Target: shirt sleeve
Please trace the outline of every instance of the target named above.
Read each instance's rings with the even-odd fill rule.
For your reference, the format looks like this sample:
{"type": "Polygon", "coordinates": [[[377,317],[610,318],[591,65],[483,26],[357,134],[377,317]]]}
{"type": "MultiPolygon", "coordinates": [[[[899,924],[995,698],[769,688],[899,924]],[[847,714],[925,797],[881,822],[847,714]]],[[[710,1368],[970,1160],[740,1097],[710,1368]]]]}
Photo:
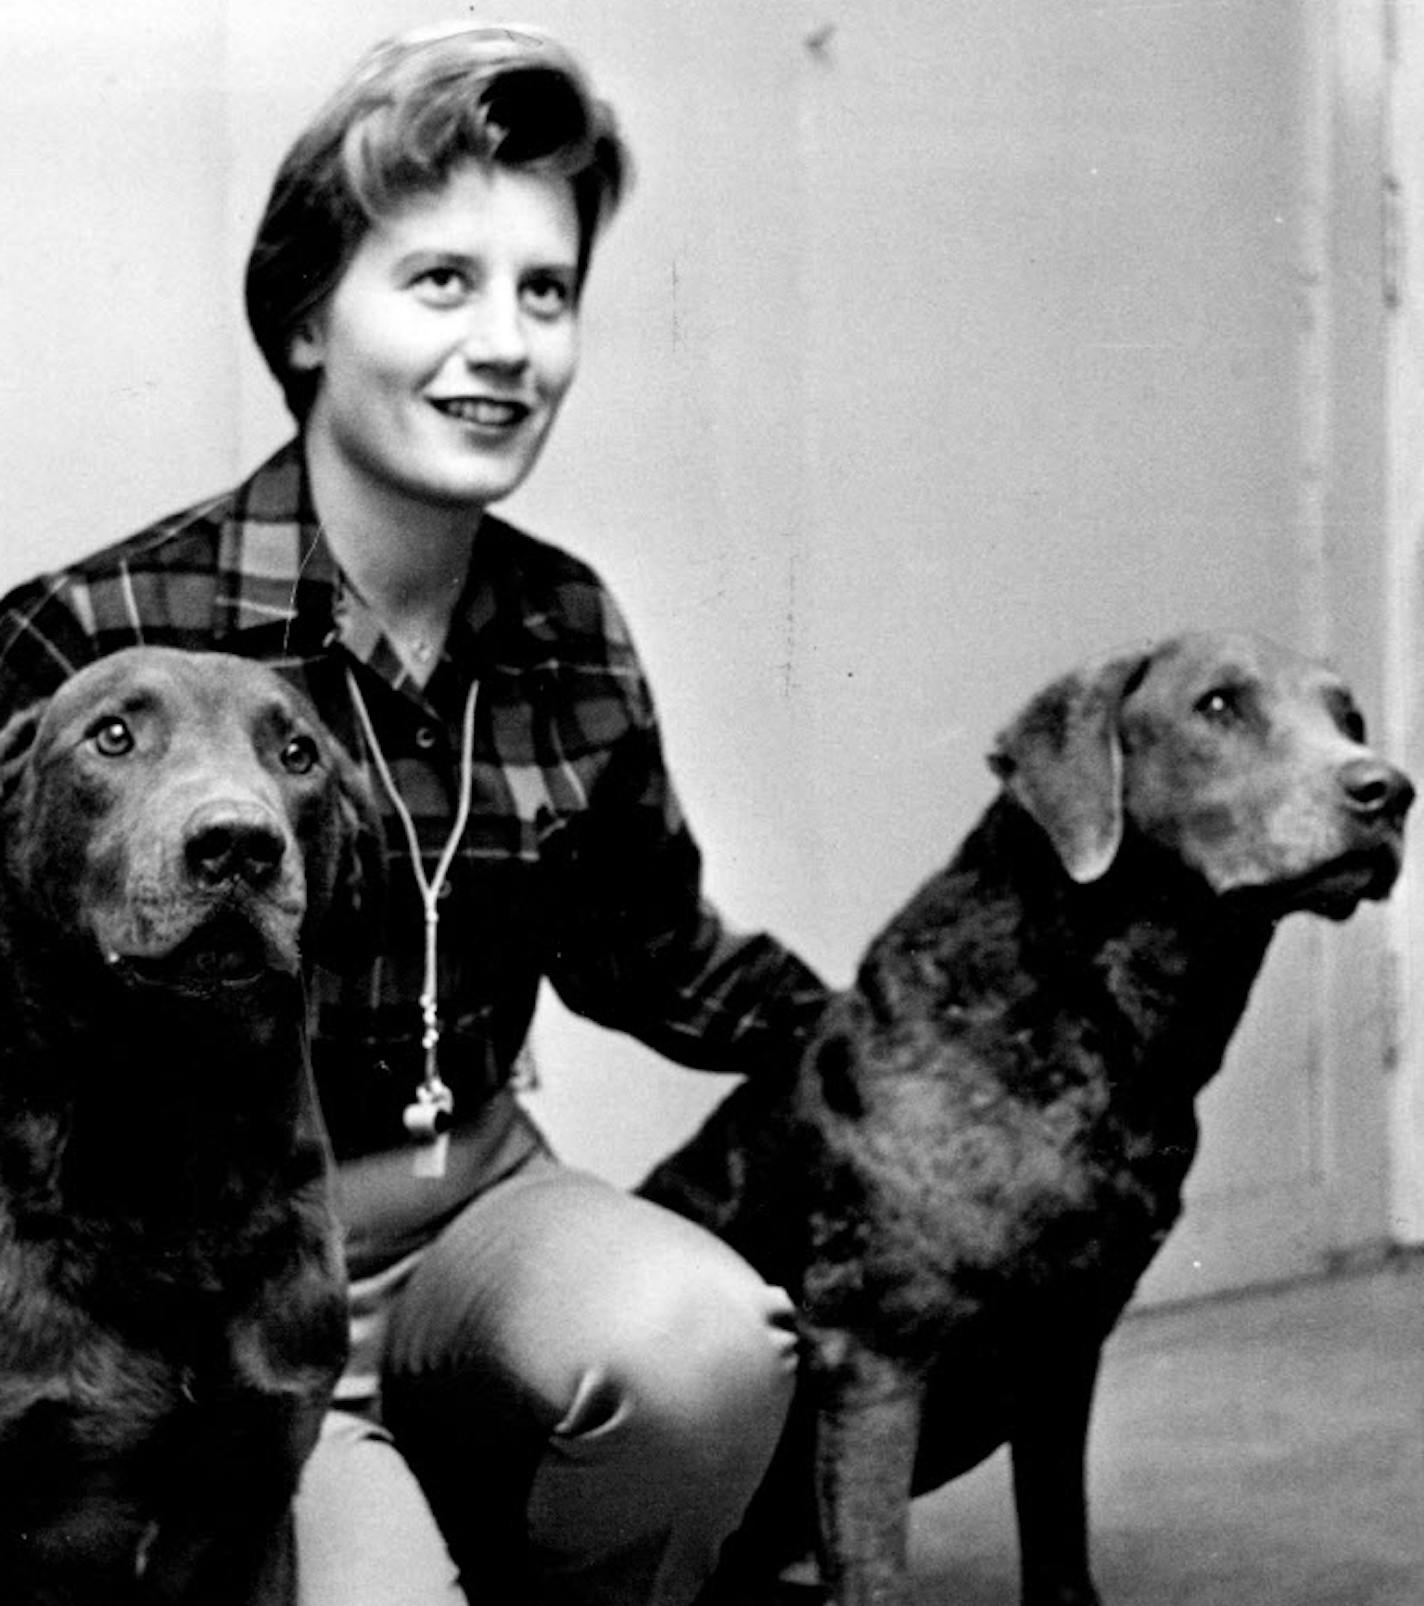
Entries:
{"type": "Polygon", "coordinates": [[[80,614],[70,584],[57,575],[28,582],[0,600],[0,724],[33,702],[49,697],[70,674],[98,656],[96,645],[80,614]]]}
{"type": "Polygon", "coordinates": [[[560,858],[551,892],[553,942],[546,972],[565,1004],[592,1021],[633,1035],[673,1061],[695,1068],[748,1074],[785,1067],[796,1057],[827,1003],[827,988],[808,966],[768,934],[733,932],[702,894],[701,856],[677,802],[644,686],[640,714],[613,753],[582,824],[560,858]]]}

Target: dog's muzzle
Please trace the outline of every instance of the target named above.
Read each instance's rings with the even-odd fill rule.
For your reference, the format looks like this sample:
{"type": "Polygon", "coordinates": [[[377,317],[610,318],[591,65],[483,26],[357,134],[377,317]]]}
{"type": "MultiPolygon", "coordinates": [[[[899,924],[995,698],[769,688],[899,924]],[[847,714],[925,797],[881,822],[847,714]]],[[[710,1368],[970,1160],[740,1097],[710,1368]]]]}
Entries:
{"type": "Polygon", "coordinates": [[[183,862],[194,884],[210,891],[238,883],[260,892],[270,887],[280,875],[288,847],[286,835],[267,810],[254,803],[222,801],[207,805],[190,816],[183,833],[183,862]]]}

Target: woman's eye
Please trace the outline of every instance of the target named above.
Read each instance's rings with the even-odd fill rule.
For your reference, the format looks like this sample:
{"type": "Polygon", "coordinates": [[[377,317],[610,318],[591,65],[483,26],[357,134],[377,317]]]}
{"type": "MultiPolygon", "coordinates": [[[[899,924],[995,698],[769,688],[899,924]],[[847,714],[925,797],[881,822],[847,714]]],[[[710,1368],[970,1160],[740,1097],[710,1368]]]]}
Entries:
{"type": "Polygon", "coordinates": [[[543,319],[557,318],[569,310],[573,303],[573,285],[562,276],[550,274],[530,279],[523,287],[522,298],[526,309],[534,316],[543,319]]]}
{"type": "Polygon", "coordinates": [[[283,768],[291,775],[304,775],[310,773],[319,764],[320,754],[316,743],[310,736],[300,735],[291,739],[281,751],[280,760],[283,768]]]}
{"type": "Polygon", "coordinates": [[[90,730],[88,739],[99,754],[107,758],[115,758],[125,756],[133,750],[135,743],[132,731],[122,718],[115,716],[104,719],[90,730]]]}
{"type": "Polygon", "coordinates": [[[467,293],[469,288],[467,276],[456,267],[440,266],[427,269],[420,273],[413,282],[423,299],[434,305],[454,305],[461,301],[467,293]]]}

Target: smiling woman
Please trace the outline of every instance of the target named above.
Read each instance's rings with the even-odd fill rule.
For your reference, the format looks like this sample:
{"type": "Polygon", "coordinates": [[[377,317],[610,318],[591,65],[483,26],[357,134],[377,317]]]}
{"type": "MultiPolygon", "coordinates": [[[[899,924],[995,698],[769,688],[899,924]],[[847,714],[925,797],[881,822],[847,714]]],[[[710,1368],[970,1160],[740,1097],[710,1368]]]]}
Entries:
{"type": "MultiPolygon", "coordinates": [[[[684,1606],[699,1592],[768,1463],[790,1400],[796,1353],[789,1300],[705,1231],[558,1163],[510,1084],[544,979],[575,1009],[690,1066],[750,1073],[789,1065],[825,1003],[818,978],[768,936],[732,936],[702,895],[700,857],[667,775],[650,693],[617,606],[589,567],[491,513],[532,470],[577,371],[580,298],[596,235],[623,192],[627,162],[611,115],[565,50],[538,32],[456,25],[380,45],[341,87],[282,163],[248,263],[247,302],[252,331],[297,423],[297,436],[242,485],[13,594],[0,605],[0,711],[49,692],[70,668],[137,642],[220,649],[280,665],[364,766],[384,810],[386,887],[376,950],[353,968],[318,968],[312,980],[313,1054],[324,1115],[341,1164],[354,1354],[298,1504],[303,1606],[423,1606],[456,1598],[455,1569],[478,1581],[482,1602],[609,1600],[684,1606]]],[[[132,734],[112,726],[97,739],[122,747],[132,734]]]]}
{"type": "Polygon", "coordinates": [[[415,679],[428,676],[466,577],[480,509],[516,489],[534,464],[576,372],[579,223],[568,183],[539,173],[485,168],[471,159],[453,170],[439,191],[414,195],[365,234],[330,298],[297,329],[291,345],[291,369],[320,380],[304,424],[307,464],[327,536],[343,569],[376,612],[415,679]],[[401,540],[389,540],[388,508],[401,504],[401,540]]]}

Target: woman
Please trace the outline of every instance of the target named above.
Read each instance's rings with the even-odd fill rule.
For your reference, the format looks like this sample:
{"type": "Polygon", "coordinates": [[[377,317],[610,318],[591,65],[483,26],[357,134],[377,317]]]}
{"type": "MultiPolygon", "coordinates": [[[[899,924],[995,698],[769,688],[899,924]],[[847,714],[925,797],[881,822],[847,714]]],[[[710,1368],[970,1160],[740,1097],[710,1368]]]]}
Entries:
{"type": "Polygon", "coordinates": [[[339,1163],[352,1278],[353,1362],[298,1502],[304,1600],[316,1604],[457,1599],[449,1558],[478,1602],[689,1602],[766,1468],[792,1393],[794,1346],[787,1298],[700,1229],[555,1162],[510,1087],[542,976],[576,1009],[689,1065],[755,1074],[793,1057],[824,1002],[818,979],[767,937],[733,938],[699,897],[699,858],[667,778],[648,689],[616,606],[590,569],[491,515],[534,465],[578,367],[579,302],[596,234],[621,198],[626,160],[611,115],[553,40],[521,30],[460,26],[410,35],[372,51],[298,140],[281,167],[248,264],[248,321],[297,422],[297,437],[238,488],[14,593],[0,605],[0,713],[47,692],[78,663],[137,641],[238,652],[277,664],[304,687],[370,775],[385,815],[388,887],[376,953],[350,973],[318,972],[314,1003],[316,1074],[339,1163]]]}

